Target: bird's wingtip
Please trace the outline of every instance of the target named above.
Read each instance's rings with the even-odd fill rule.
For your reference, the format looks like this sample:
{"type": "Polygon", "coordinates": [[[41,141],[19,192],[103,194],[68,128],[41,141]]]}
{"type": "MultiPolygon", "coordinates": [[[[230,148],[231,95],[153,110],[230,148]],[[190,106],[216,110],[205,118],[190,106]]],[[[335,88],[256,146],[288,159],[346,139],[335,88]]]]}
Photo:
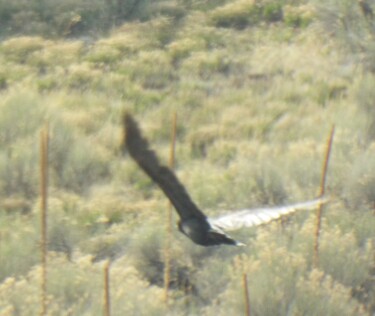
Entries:
{"type": "Polygon", "coordinates": [[[128,126],[135,123],[134,119],[131,114],[127,111],[125,110],[122,115],[123,123],[126,128],[128,126]]]}
{"type": "Polygon", "coordinates": [[[133,138],[139,139],[142,137],[141,136],[137,122],[136,122],[131,113],[125,110],[122,115],[123,131],[123,135],[121,145],[122,151],[124,152],[126,148],[131,151],[131,146],[133,138]]]}
{"type": "Polygon", "coordinates": [[[246,244],[238,241],[236,241],[235,246],[242,247],[246,246],[246,244]]]}

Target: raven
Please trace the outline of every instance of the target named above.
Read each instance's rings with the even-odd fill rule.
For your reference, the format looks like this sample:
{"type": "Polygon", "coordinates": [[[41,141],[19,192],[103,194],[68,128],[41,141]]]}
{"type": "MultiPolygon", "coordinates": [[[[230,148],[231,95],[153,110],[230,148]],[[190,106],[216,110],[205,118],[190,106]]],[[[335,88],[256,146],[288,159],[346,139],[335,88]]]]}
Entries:
{"type": "Polygon", "coordinates": [[[161,189],[171,202],[180,217],[178,224],[178,229],[195,243],[204,246],[209,246],[225,244],[229,245],[242,246],[244,244],[233,239],[224,232],[237,229],[243,227],[257,226],[271,221],[280,217],[280,216],[292,213],[298,210],[315,208],[327,200],[323,197],[313,200],[296,204],[279,207],[254,209],[247,209],[235,212],[216,218],[209,218],[198,208],[189,195],[184,187],[171,169],[161,164],[156,155],[149,147],[148,141],[143,137],[137,123],[129,113],[125,113],[123,117],[124,131],[124,137],[122,145],[123,153],[126,149],[139,166],[161,189]]]}

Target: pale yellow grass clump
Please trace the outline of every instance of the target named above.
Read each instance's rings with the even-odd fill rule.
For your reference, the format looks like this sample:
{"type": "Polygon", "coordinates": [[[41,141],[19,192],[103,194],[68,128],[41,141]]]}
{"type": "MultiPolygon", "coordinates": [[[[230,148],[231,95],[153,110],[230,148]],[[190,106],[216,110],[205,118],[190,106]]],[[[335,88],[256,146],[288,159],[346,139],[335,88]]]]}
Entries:
{"type": "Polygon", "coordinates": [[[252,0],[238,0],[231,3],[229,3],[223,6],[221,6],[211,12],[210,17],[214,24],[221,26],[232,26],[242,27],[251,22],[252,15],[252,11],[255,11],[256,7],[256,1],[252,0]]]}
{"type": "Polygon", "coordinates": [[[82,56],[84,45],[82,41],[55,42],[49,42],[46,42],[42,50],[39,50],[33,53],[32,57],[30,57],[32,63],[42,66],[67,66],[76,61],[82,56]]]}
{"type": "Polygon", "coordinates": [[[40,37],[34,37],[20,36],[22,37],[17,37],[9,39],[3,42],[0,47],[1,52],[7,56],[9,60],[20,62],[25,62],[30,55],[36,51],[43,49],[49,42],[40,37]]]}

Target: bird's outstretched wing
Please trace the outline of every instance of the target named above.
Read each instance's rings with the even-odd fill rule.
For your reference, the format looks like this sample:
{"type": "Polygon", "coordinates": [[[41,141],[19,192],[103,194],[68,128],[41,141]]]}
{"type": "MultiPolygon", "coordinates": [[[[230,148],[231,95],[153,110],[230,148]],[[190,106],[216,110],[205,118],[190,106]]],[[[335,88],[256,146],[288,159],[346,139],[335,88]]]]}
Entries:
{"type": "Polygon", "coordinates": [[[275,207],[254,209],[246,209],[238,211],[214,218],[209,218],[208,220],[211,226],[227,231],[236,230],[245,227],[259,226],[260,225],[265,224],[281,217],[284,215],[290,214],[300,210],[308,210],[313,209],[319,206],[319,205],[327,202],[327,199],[324,197],[313,200],[279,207],[275,207]]]}
{"type": "Polygon", "coordinates": [[[202,213],[191,199],[183,186],[173,172],[168,167],[161,165],[156,155],[149,147],[147,140],[143,137],[137,124],[130,114],[126,113],[123,115],[124,133],[125,133],[122,148],[123,152],[127,149],[131,156],[150,178],[156,183],[157,183],[164,193],[169,199],[175,208],[182,220],[190,219],[194,217],[197,218],[206,219],[206,216],[202,213]]]}

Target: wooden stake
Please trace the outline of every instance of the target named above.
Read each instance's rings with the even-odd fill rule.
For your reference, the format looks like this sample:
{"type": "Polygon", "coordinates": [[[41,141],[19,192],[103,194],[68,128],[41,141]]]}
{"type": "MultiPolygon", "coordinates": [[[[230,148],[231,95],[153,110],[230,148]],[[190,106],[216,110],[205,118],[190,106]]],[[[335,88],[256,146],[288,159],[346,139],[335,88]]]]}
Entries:
{"type": "Polygon", "coordinates": [[[243,287],[244,291],[245,309],[245,316],[249,316],[251,315],[250,308],[250,299],[248,286],[247,275],[246,273],[243,273],[243,287]]]}
{"type": "MultiPolygon", "coordinates": [[[[334,124],[331,129],[330,135],[328,140],[327,143],[327,147],[323,166],[322,175],[320,186],[320,196],[324,196],[325,192],[326,181],[330,156],[333,140],[335,128],[334,124]]],[[[318,210],[317,209],[316,222],[315,235],[314,248],[313,265],[316,269],[317,268],[319,264],[319,242],[321,227],[321,220],[323,208],[323,204],[320,204],[318,210]]]]}
{"type": "Polygon", "coordinates": [[[111,309],[110,290],[110,276],[109,272],[110,268],[110,261],[108,260],[104,267],[104,315],[106,316],[110,316],[111,314],[111,309]]]}
{"type": "Polygon", "coordinates": [[[41,206],[41,259],[42,269],[41,292],[41,315],[47,315],[47,211],[48,189],[48,150],[49,132],[48,123],[42,130],[40,134],[40,184],[41,206]]]}
{"type": "MultiPolygon", "coordinates": [[[[168,205],[167,224],[167,235],[165,249],[165,258],[164,281],[164,295],[165,303],[168,305],[170,276],[170,267],[171,255],[170,250],[172,239],[172,220],[173,222],[172,215],[172,205],[169,201],[168,205]]],[[[176,137],[177,115],[175,111],[172,118],[172,124],[171,139],[170,148],[169,165],[171,169],[174,169],[175,161],[175,151],[176,137]]]]}

